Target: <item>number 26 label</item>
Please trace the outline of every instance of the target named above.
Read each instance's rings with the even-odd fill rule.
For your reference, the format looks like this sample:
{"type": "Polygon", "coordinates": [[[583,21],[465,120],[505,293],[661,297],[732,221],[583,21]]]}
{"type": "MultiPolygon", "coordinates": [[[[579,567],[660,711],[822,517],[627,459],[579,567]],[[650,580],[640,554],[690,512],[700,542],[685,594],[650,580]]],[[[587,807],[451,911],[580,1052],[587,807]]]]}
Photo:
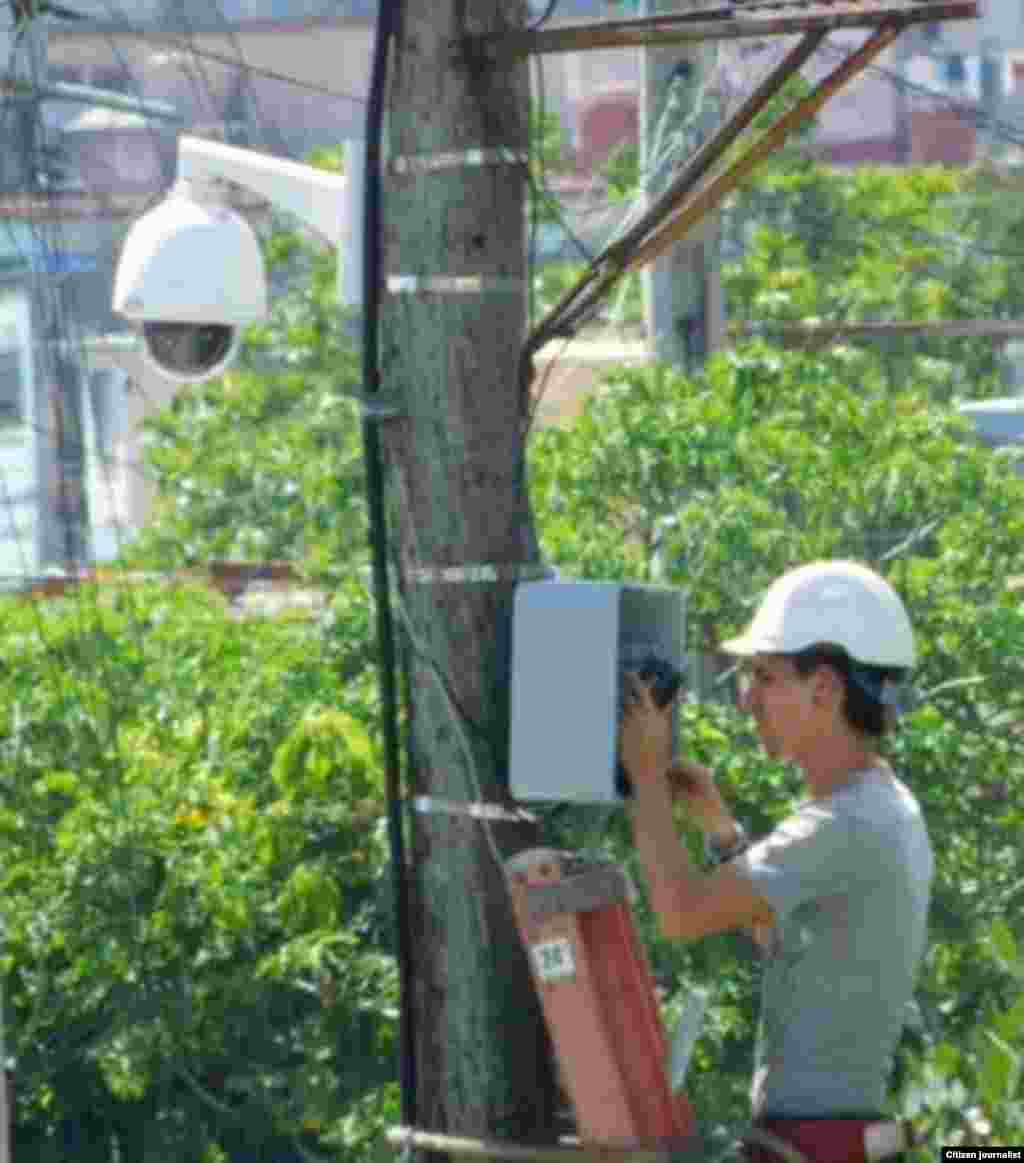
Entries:
{"type": "Polygon", "coordinates": [[[565,938],[533,945],[531,949],[536,972],[541,981],[546,982],[572,979],[575,975],[576,970],[570,941],[565,938]]]}

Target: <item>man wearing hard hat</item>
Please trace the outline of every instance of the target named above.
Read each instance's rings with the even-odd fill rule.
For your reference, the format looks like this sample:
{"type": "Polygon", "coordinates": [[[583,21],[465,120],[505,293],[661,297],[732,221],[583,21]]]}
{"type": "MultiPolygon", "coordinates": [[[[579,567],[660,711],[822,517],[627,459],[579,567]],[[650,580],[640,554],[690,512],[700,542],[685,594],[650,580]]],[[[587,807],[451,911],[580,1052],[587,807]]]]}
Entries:
{"type": "Polygon", "coordinates": [[[759,938],[766,958],[752,1094],[754,1123],[747,1150],[752,1163],[776,1163],[794,1148],[810,1163],[857,1163],[893,1157],[908,1145],[905,1127],[883,1117],[890,1066],[925,945],[933,857],[917,801],[878,752],[882,737],[894,717],[894,686],[914,664],[913,634],[903,603],[885,579],[860,564],[833,560],[793,569],[770,587],[746,633],[722,645],[743,667],[742,707],[754,717],[763,746],[771,757],[795,763],[804,773],[809,798],[767,837],[750,844],[703,765],[671,757],[671,721],[638,680],[621,728],[621,758],[634,784],[633,827],[654,907],[666,936],[689,939],[735,928],[748,928],[759,938]],[[672,799],[681,799],[706,836],[713,869],[707,875],[694,869],[673,825],[672,799]]]}

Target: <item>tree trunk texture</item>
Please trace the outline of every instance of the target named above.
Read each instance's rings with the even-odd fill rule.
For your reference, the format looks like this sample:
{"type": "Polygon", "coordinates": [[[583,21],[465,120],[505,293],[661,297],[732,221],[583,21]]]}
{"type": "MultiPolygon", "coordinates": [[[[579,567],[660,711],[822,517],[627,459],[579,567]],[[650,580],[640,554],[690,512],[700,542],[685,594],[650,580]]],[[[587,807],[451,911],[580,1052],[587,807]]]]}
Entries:
{"type": "MultiPolygon", "coordinates": [[[[538,562],[539,552],[529,504],[524,461],[525,411],[516,368],[525,328],[525,165],[493,150],[522,156],[528,145],[528,76],[523,62],[499,61],[465,51],[465,35],[523,26],[526,6],[516,0],[432,0],[408,4],[395,42],[388,116],[388,151],[383,212],[385,277],[405,276],[419,281],[386,293],[381,332],[382,398],[398,406],[399,416],[384,427],[391,508],[400,557],[397,629],[409,652],[411,778],[414,794],[461,802],[503,802],[507,797],[509,650],[514,583],[417,581],[417,569],[538,562]],[[440,278],[483,279],[479,289],[437,290],[423,281],[440,278]],[[463,164],[465,151],[485,151],[483,164],[463,164]]],[[[423,813],[413,816],[410,861],[418,1064],[417,1121],[424,1129],[523,1141],[553,1140],[557,1091],[548,1038],[516,929],[499,860],[537,842],[536,830],[518,823],[481,821],[462,816],[423,813]]]]}

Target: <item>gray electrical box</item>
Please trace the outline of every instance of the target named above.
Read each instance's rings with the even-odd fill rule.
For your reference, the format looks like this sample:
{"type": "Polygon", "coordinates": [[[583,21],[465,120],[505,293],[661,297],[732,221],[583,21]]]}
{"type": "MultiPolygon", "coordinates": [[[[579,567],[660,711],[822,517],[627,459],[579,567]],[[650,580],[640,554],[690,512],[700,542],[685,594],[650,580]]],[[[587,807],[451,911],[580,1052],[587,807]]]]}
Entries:
{"type": "Polygon", "coordinates": [[[621,671],[638,669],[651,654],[682,671],[686,670],[685,597],[680,590],[638,585],[573,581],[544,581],[519,585],[516,590],[513,619],[510,750],[510,791],[515,799],[588,803],[617,802],[616,777],[621,671]]]}

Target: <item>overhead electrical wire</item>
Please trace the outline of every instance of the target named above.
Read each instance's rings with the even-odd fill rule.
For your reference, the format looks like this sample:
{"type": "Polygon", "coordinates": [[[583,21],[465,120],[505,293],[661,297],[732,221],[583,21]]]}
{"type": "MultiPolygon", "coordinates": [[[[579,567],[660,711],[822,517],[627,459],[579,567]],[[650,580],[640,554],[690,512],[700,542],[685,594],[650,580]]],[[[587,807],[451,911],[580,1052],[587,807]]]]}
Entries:
{"type": "MultiPolygon", "coordinates": [[[[330,88],[313,82],[305,81],[298,77],[257,65],[246,65],[251,76],[269,79],[325,96],[365,106],[369,100],[368,96],[330,88]]],[[[236,62],[229,56],[206,49],[196,47],[190,50],[196,57],[220,63],[231,64],[236,62]]]]}
{"type": "MultiPolygon", "coordinates": [[[[932,88],[919,82],[912,81],[898,72],[882,65],[872,64],[865,71],[883,78],[895,88],[941,105],[957,113],[978,127],[984,126],[990,129],[1001,143],[1024,146],[1024,137],[1018,127],[1004,121],[978,106],[977,102],[932,88]]],[[[835,46],[827,42],[822,47],[834,55],[841,51],[835,46]]]]}
{"type": "Polygon", "coordinates": [[[252,88],[252,68],[246,59],[240,39],[232,22],[228,20],[218,0],[208,0],[209,5],[233,45],[237,58],[237,74],[233,82],[232,91],[239,85],[238,91],[243,93],[246,103],[259,124],[262,138],[267,141],[267,124],[263,116],[261,105],[252,88]]]}
{"type": "MultiPolygon", "coordinates": [[[[147,43],[166,44],[179,48],[197,59],[237,67],[240,63],[237,57],[195,44],[195,37],[202,34],[193,28],[186,34],[175,33],[131,22],[110,0],[103,1],[112,13],[117,12],[118,34],[137,38],[147,43]]],[[[364,105],[368,103],[367,95],[333,88],[305,80],[300,77],[259,65],[245,64],[245,68],[252,76],[266,78],[338,100],[364,105]]],[[[104,35],[110,38],[114,34],[107,30],[104,35]]]]}

